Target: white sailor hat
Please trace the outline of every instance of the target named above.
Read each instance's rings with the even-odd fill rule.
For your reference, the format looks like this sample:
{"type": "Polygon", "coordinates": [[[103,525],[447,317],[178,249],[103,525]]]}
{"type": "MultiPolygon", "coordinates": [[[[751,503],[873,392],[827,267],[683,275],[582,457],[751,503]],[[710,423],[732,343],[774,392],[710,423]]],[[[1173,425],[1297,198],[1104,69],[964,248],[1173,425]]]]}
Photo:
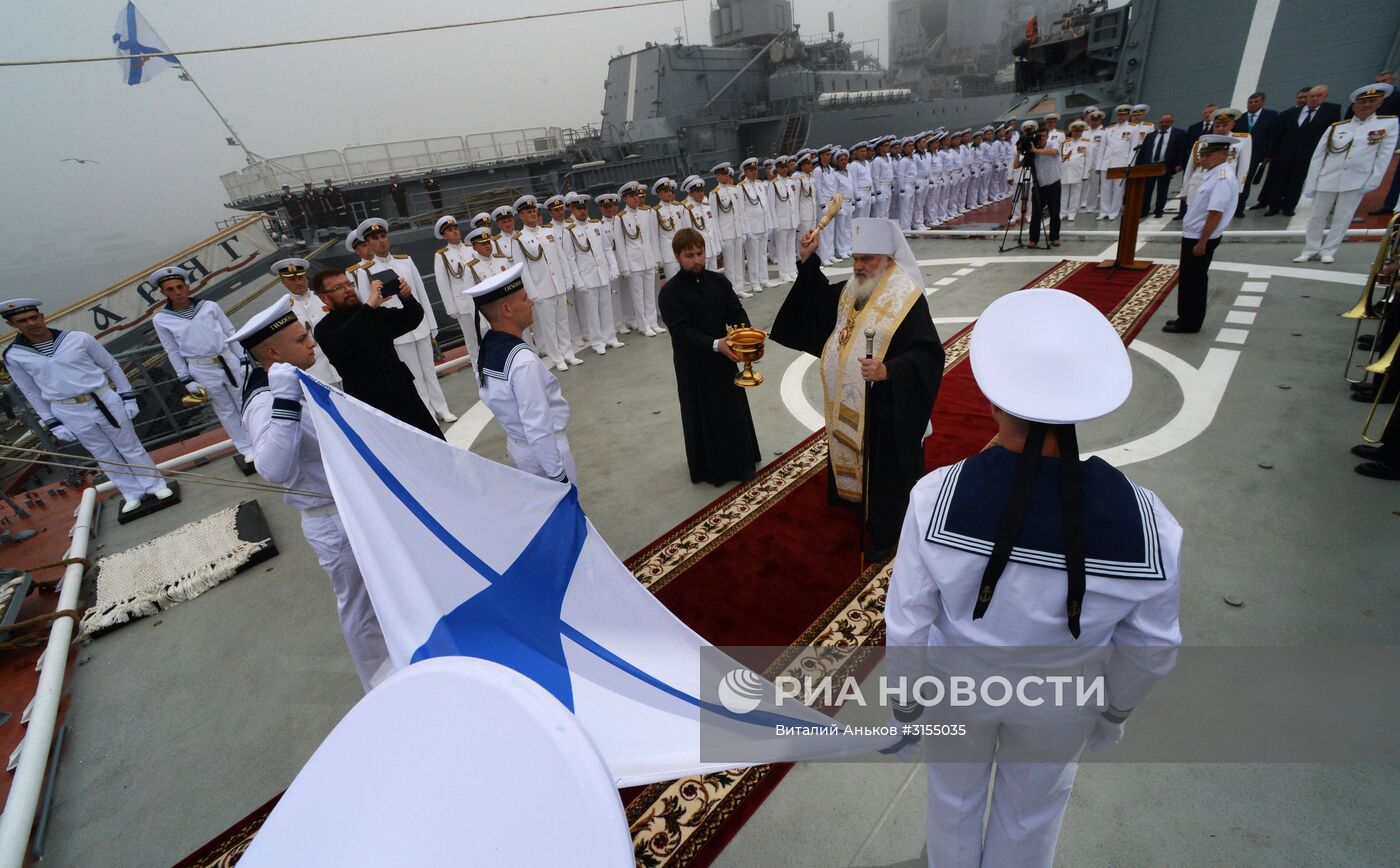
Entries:
{"type": "Polygon", "coordinates": [[[794,159],[788,155],[781,155],[775,158],[775,164],[782,165],[790,164],[794,159]]]}
{"type": "Polygon", "coordinates": [[[499,220],[503,217],[508,216],[512,218],[516,216],[516,209],[509,205],[500,205],[491,212],[493,219],[499,220]]]}
{"type": "Polygon", "coordinates": [[[1212,122],[1222,119],[1227,118],[1233,121],[1238,119],[1243,113],[1240,109],[1230,107],[1226,107],[1215,110],[1211,117],[1212,122]]]}
{"type": "Polygon", "coordinates": [[[1052,112],[1045,115],[1044,118],[1046,120],[1059,120],[1060,116],[1058,113],[1052,112]]]}
{"type": "Polygon", "coordinates": [[[1119,104],[1114,108],[1115,113],[1122,112],[1131,112],[1132,106],[1125,104],[1119,104]]]}
{"type": "Polygon", "coordinates": [[[1140,112],[1145,113],[1149,111],[1150,109],[1149,105],[1145,104],[1137,104],[1132,106],[1131,112],[1140,112]]]}
{"type": "Polygon", "coordinates": [[[574,191],[564,194],[563,201],[566,206],[572,206],[576,204],[585,204],[592,198],[587,194],[574,191]]]}
{"type": "Polygon", "coordinates": [[[437,239],[444,240],[444,230],[449,227],[457,227],[457,222],[455,216],[449,215],[444,215],[437,220],[434,227],[434,234],[437,239]]]}
{"type": "Polygon", "coordinates": [[[1088,129],[1088,124],[1082,120],[1075,120],[1069,124],[1069,129],[1072,131],[1078,129],[1088,129]]]}
{"type": "Polygon", "coordinates": [[[1105,117],[1105,112],[1097,107],[1095,107],[1085,112],[1086,116],[1093,118],[1101,118],[1105,117]]]}
{"type": "Polygon", "coordinates": [[[555,194],[544,201],[543,205],[546,210],[549,210],[557,206],[562,207],[565,203],[565,197],[559,194],[555,194]]]}
{"type": "Polygon", "coordinates": [[[1205,134],[1200,137],[1201,149],[1203,151],[1230,147],[1238,141],[1236,138],[1227,135],[1205,134]]]}
{"type": "Polygon", "coordinates": [[[759,160],[755,157],[750,157],[743,160],[740,165],[741,170],[747,170],[750,166],[757,167],[759,164],[759,160]]]}
{"type": "Polygon", "coordinates": [[[850,154],[846,149],[837,147],[833,152],[833,160],[843,157],[849,158],[850,154]]]}
{"type": "Polygon", "coordinates": [[[698,187],[703,189],[706,184],[703,178],[696,175],[691,175],[682,182],[682,190],[687,193],[698,187]]]}
{"type": "Polygon", "coordinates": [[[282,277],[292,277],[303,276],[310,270],[310,263],[307,259],[291,257],[279,260],[271,266],[270,273],[282,277]]]}
{"type": "Polygon", "coordinates": [[[31,298],[17,298],[0,302],[0,315],[7,319],[18,314],[38,309],[44,302],[31,298]]]}
{"type": "Polygon", "coordinates": [[[490,214],[486,212],[480,212],[471,218],[471,225],[479,227],[489,225],[492,219],[490,214]]]}
{"type": "Polygon", "coordinates": [[[380,218],[370,218],[363,221],[356,227],[355,234],[362,239],[367,239],[369,234],[373,231],[383,231],[387,233],[389,227],[387,221],[380,218]]]}
{"type": "Polygon", "coordinates": [[[348,253],[355,254],[355,247],[359,244],[364,243],[364,239],[360,237],[358,231],[352,230],[346,237],[343,243],[344,248],[348,253]]]}
{"type": "Polygon", "coordinates": [[[1003,295],[984,310],[972,330],[969,354],[976,383],[988,400],[1005,412],[1025,420],[1050,424],[1074,424],[1102,417],[1122,405],[1132,389],[1132,369],[1123,341],[1104,315],[1085,300],[1056,288],[1031,288],[1003,295]]]}
{"type": "Polygon", "coordinates": [[[518,212],[526,208],[538,208],[538,202],[535,196],[527,194],[518,198],[513,204],[513,211],[518,212]]]}
{"type": "Polygon", "coordinates": [[[835,149],[830,145],[824,145],[815,150],[816,155],[819,156],[823,153],[830,153],[835,149]]]}
{"type": "Polygon", "coordinates": [[[498,300],[524,288],[522,273],[524,266],[522,262],[463,291],[463,293],[471,297],[478,306],[498,300]]]}
{"type": "Polygon", "coordinates": [[[655,181],[650,188],[652,194],[657,195],[662,188],[667,188],[675,191],[676,186],[675,182],[668,177],[662,177],[655,181]]]}
{"type": "Polygon", "coordinates": [[[1021,122],[1020,127],[1021,131],[1030,130],[1035,130],[1039,129],[1039,123],[1032,119],[1027,119],[1021,122]]]}
{"type": "Polygon", "coordinates": [[[479,240],[489,241],[492,233],[490,227],[477,227],[469,232],[466,237],[467,244],[471,244],[479,240]]]}
{"type": "Polygon", "coordinates": [[[602,193],[593,198],[601,205],[617,205],[620,201],[620,197],[614,193],[602,193]]]}
{"type": "Polygon", "coordinates": [[[796,155],[796,162],[799,166],[804,163],[810,163],[814,161],[814,154],[809,150],[803,150],[796,155]]]}
{"type": "Polygon", "coordinates": [[[762,166],[766,168],[770,168],[776,165],[776,160],[772,158],[762,160],[762,166]]]}
{"type": "Polygon", "coordinates": [[[185,269],[181,267],[172,265],[159,268],[152,272],[148,279],[149,283],[154,287],[159,288],[162,281],[171,278],[179,278],[187,283],[190,281],[190,273],[185,269]]]}
{"type": "Polygon", "coordinates": [[[289,296],[284,294],[268,307],[255,314],[225,342],[228,346],[236,342],[244,349],[250,349],[298,320],[292,308],[289,296]]]}
{"type": "Polygon", "coordinates": [[[1376,98],[1384,99],[1390,96],[1394,91],[1394,87],[1388,83],[1378,82],[1374,82],[1355,89],[1350,95],[1350,99],[1354,102],[1361,99],[1376,98]]]}
{"type": "Polygon", "coordinates": [[[712,174],[732,174],[733,172],[732,165],[728,162],[722,162],[715,166],[710,170],[712,174]]]}
{"type": "Polygon", "coordinates": [[[852,152],[869,146],[868,141],[860,141],[851,146],[852,152]]]}

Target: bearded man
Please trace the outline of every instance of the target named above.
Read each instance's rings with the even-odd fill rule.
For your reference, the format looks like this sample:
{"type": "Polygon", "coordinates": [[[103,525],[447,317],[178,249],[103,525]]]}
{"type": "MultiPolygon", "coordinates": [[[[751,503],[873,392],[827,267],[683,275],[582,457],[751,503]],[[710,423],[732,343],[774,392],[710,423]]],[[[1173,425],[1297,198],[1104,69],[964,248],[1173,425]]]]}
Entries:
{"type": "Polygon", "coordinates": [[[778,314],[770,335],[776,343],[820,357],[828,449],[828,493],[831,504],[863,508],[869,534],[866,558],[871,564],[889,559],[896,544],[911,488],[925,473],[923,442],[943,372],[944,352],[925,298],[919,267],[895,220],[862,217],[853,221],[854,277],[848,282],[829,284],[813,254],[820,239],[810,230],[800,240],[798,277],[778,314]],[[873,338],[867,351],[867,330],[873,330],[873,338]]]}

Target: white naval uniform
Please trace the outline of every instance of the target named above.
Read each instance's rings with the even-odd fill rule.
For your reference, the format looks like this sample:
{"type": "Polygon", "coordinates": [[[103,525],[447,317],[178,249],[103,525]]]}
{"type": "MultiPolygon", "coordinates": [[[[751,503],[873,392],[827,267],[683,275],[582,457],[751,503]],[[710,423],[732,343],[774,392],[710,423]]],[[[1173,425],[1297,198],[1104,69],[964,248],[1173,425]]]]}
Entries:
{"type": "MultiPolygon", "coordinates": [[[[394,339],[395,352],[408,368],[414,379],[415,389],[426,408],[438,418],[442,418],[450,412],[435,370],[432,340],[437,331],[436,319],[420,273],[411,258],[405,254],[392,254],[386,258],[378,256],[353,272],[357,294],[363,303],[368,299],[374,274],[391,268],[409,288],[413,296],[424,309],[423,319],[416,328],[394,339]]],[[[402,308],[400,300],[395,297],[384,301],[383,306],[402,308]]]]}
{"type": "Polygon", "coordinates": [[[837,169],[832,173],[836,192],[843,196],[843,202],[834,221],[835,231],[833,238],[833,245],[836,256],[840,259],[852,257],[854,204],[854,192],[853,183],[848,172],[837,169]]]}
{"type": "Polygon", "coordinates": [[[797,183],[792,177],[778,176],[769,181],[769,189],[773,226],[772,233],[775,243],[775,260],[780,281],[794,281],[797,273],[796,256],[796,242],[798,222],[798,196],[797,183]]]}
{"type": "Polygon", "coordinates": [[[944,162],[941,150],[935,144],[927,154],[929,173],[926,192],[924,209],[921,220],[925,228],[935,228],[940,221],[940,204],[943,197],[943,184],[944,162]]]}
{"type": "Polygon", "coordinates": [[[656,228],[655,220],[650,211],[626,208],[616,216],[615,236],[618,266],[623,275],[632,313],[632,327],[642,331],[657,331],[656,249],[652,234],[656,228]]]}
{"type": "MultiPolygon", "coordinates": [[[[300,295],[288,291],[288,297],[292,310],[308,332],[314,332],[314,327],[329,311],[318,296],[308,290],[300,295]]],[[[318,348],[316,352],[316,358],[311,368],[306,370],[307,374],[333,387],[340,388],[341,382],[340,376],[323,351],[318,348]]]]}
{"type": "Polygon", "coordinates": [[[817,197],[817,182],[815,178],[810,172],[806,173],[799,172],[793,176],[797,183],[798,211],[798,238],[814,227],[820,216],[817,197]]]}
{"type": "Polygon", "coordinates": [[[51,329],[54,337],[52,344],[33,346],[18,336],[2,355],[13,380],[37,414],[50,429],[62,423],[94,458],[127,501],[138,501],[167,487],[125,413],[124,400],[135,400],[130,383],[114,358],[89,333],[51,329]],[[92,397],[98,397],[116,425],[105,416],[92,397]],[[119,464],[135,465],[137,469],[127,468],[119,464]]]}
{"type": "Polygon", "coordinates": [[[330,491],[314,426],[301,412],[301,402],[275,398],[266,384],[266,375],[260,368],[250,376],[250,387],[241,415],[254,443],[255,467],[265,479],[288,490],[283,500],[300,512],[302,533],[330,579],[343,635],[365,692],[393,671],[386,644],[364,581],[330,491]]]}
{"type": "MultiPolygon", "coordinates": [[[[1137,133],[1136,124],[1123,123],[1105,127],[1098,168],[1105,173],[1112,168],[1120,168],[1132,165],[1133,149],[1137,133]]],[[[1122,210],[1125,190],[1123,178],[1110,179],[1104,174],[1100,179],[1099,218],[1110,220],[1118,219],[1122,210]]]]}
{"type": "Polygon", "coordinates": [[[916,194],[918,167],[914,155],[901,155],[895,165],[895,187],[898,194],[897,203],[897,215],[894,215],[901,230],[907,231],[912,229],[913,211],[916,194]]]}
{"type": "Polygon", "coordinates": [[[192,306],[180,312],[173,311],[167,301],[152,318],[152,324],[174,370],[182,383],[194,382],[206,390],[216,415],[237,450],[246,455],[251,453],[250,439],[241,421],[242,361],[226,343],[235,330],[219,305],[213,301],[192,299],[192,306]]]}
{"type": "Polygon", "coordinates": [[[1396,148],[1397,136],[1397,117],[1374,115],[1364,121],[1354,118],[1334,123],[1317,143],[1302,193],[1314,200],[1306,231],[1304,253],[1335,256],[1363,196],[1381,184],[1396,148]],[[1333,215],[1328,228],[1329,211],[1333,215]]]}
{"type": "Polygon", "coordinates": [[[873,202],[872,197],[873,190],[870,160],[857,160],[853,159],[848,164],[847,171],[851,176],[855,192],[855,216],[859,218],[870,217],[873,202]]]}
{"type": "MultiPolygon", "coordinates": [[[[1248,133],[1231,133],[1234,140],[1231,144],[1226,163],[1227,167],[1236,176],[1238,189],[1243,190],[1247,188],[1252,146],[1252,140],[1248,133]]],[[[1179,197],[1188,204],[1201,184],[1205,173],[1200,165],[1199,152],[1201,141],[1194,142],[1184,173],[1179,197]]]]}
{"type": "Polygon", "coordinates": [[[471,364],[475,365],[479,350],[474,321],[474,305],[463,291],[479,282],[479,278],[473,279],[467,267],[468,263],[477,262],[476,252],[469,246],[460,242],[439,248],[434,255],[434,266],[436,287],[446,313],[454,317],[460,324],[471,364]]]}
{"type": "Polygon", "coordinates": [[[672,203],[659,202],[650,209],[656,221],[655,243],[657,259],[662,269],[662,282],[667,281],[680,270],[672,245],[675,233],[685,226],[683,207],[673,199],[672,203]]]}
{"type": "Polygon", "coordinates": [[[737,293],[744,292],[743,232],[738,200],[741,195],[735,185],[719,183],[709,194],[709,202],[715,221],[715,236],[722,249],[724,261],[724,273],[737,293]]]}
{"type": "Polygon", "coordinates": [[[534,306],[533,334],[537,347],[557,367],[565,365],[574,358],[573,340],[569,330],[567,307],[567,293],[572,285],[571,275],[558,244],[557,230],[553,227],[524,227],[515,234],[515,241],[520,259],[525,265],[521,275],[527,293],[534,306]]]}
{"type": "Polygon", "coordinates": [[[596,353],[602,354],[609,345],[618,345],[613,316],[611,285],[612,268],[609,263],[608,240],[601,221],[589,219],[583,222],[570,221],[563,226],[560,244],[572,271],[575,290],[575,304],[583,338],[596,353]]]}
{"type": "Polygon", "coordinates": [[[1066,139],[1061,146],[1062,163],[1061,168],[1062,195],[1061,200],[1061,218],[1072,222],[1078,213],[1081,187],[1089,173],[1088,154],[1091,146],[1082,137],[1066,139]]]}
{"type": "MultiPolygon", "coordinates": [[[[834,166],[820,167],[815,168],[815,179],[817,190],[818,220],[824,215],[827,207],[837,191],[834,166]]],[[[835,244],[836,220],[829,221],[820,234],[818,241],[817,255],[823,264],[829,264],[837,259],[835,244]]]]}
{"type": "Polygon", "coordinates": [[[618,214],[611,218],[603,217],[600,221],[601,231],[606,242],[604,250],[608,261],[614,329],[619,335],[628,332],[628,323],[631,316],[630,301],[626,289],[623,272],[619,264],[619,253],[617,240],[618,214]]]}
{"type": "Polygon", "coordinates": [[[520,470],[549,479],[577,484],[577,472],[566,434],[570,411],[567,401],[563,399],[557,379],[523,341],[505,333],[493,332],[483,339],[480,394],[482,399],[506,432],[508,452],[513,464],[520,470]]]}
{"type": "Polygon", "coordinates": [[[890,155],[877,155],[871,159],[871,178],[873,190],[873,198],[870,216],[878,218],[889,218],[894,185],[894,168],[890,155]]]}
{"type": "Polygon", "coordinates": [[[744,275],[746,286],[750,291],[761,292],[768,279],[767,252],[767,240],[770,227],[768,195],[768,184],[760,180],[750,181],[746,178],[738,183],[740,218],[744,235],[743,247],[745,263],[744,275]]]}
{"type": "Polygon", "coordinates": [[[721,246],[716,233],[717,227],[713,217],[713,212],[709,198],[704,198],[699,203],[688,197],[683,204],[686,214],[686,226],[700,232],[705,241],[706,253],[706,269],[719,272],[718,263],[721,246]]]}
{"type": "Polygon", "coordinates": [[[1103,171],[1100,166],[1102,148],[1105,140],[1104,130],[1101,125],[1099,128],[1089,128],[1082,133],[1081,137],[1088,141],[1089,145],[1086,168],[1086,177],[1081,190],[1079,209],[1087,212],[1097,208],[1103,171]]]}
{"type": "MultiPolygon", "coordinates": [[[[1015,547],[983,618],[972,617],[1001,516],[984,508],[988,480],[1011,478],[1018,456],[996,446],[960,463],[933,471],[912,489],[885,609],[890,650],[968,646],[1003,650],[1015,647],[1056,648],[1055,669],[1076,669],[1089,678],[1103,673],[1101,658],[1113,648],[1158,649],[1150,671],[1107,670],[1104,696],[1111,707],[1129,712],[1170,668],[1179,643],[1179,553],[1183,531],[1154,493],[1137,487],[1099,458],[1083,462],[1085,541],[1088,570],[1078,640],[1067,630],[1066,578],[1062,551],[1015,547]]],[[[969,714],[968,737],[959,747],[958,761],[928,763],[928,865],[933,866],[1051,866],[1062,816],[1077,772],[1077,762],[997,762],[985,835],[983,825],[994,758],[1018,748],[1061,745],[1061,755],[1076,756],[1097,723],[1098,709],[1028,709],[1013,702],[999,708],[980,708],[969,714]]],[[[1061,540],[1062,516],[1032,509],[1023,522],[1018,540],[1061,540]]],[[[925,673],[957,651],[910,652],[925,673]]]]}

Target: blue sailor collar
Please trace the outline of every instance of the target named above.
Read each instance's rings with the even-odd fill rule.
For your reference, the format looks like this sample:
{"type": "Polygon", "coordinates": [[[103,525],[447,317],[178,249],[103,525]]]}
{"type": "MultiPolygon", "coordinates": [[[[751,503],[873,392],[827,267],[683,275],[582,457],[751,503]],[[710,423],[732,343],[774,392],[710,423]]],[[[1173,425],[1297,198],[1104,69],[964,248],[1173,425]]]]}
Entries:
{"type": "Polygon", "coordinates": [[[511,363],[517,352],[529,351],[529,347],[521,337],[492,329],[487,332],[481,341],[478,361],[483,375],[503,380],[507,379],[511,363]]]}

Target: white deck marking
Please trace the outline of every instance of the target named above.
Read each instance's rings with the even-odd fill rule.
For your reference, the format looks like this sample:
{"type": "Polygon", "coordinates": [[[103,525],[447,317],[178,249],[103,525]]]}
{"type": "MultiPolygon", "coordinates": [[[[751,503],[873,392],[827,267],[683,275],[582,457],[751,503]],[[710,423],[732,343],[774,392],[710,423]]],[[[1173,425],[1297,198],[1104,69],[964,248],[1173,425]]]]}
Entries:
{"type": "Polygon", "coordinates": [[[465,450],[469,450],[488,423],[492,421],[494,417],[488,407],[482,401],[477,401],[454,423],[445,432],[446,440],[453,445],[465,450]]]}
{"type": "MultiPolygon", "coordinates": [[[[1263,293],[1267,291],[1269,285],[1265,282],[1249,280],[1242,283],[1240,289],[1241,292],[1256,293],[1263,293]]],[[[1251,274],[1251,277],[1255,276],[1251,274]]]]}
{"type": "Polygon", "coordinates": [[[957,277],[948,277],[936,281],[934,285],[940,287],[949,285],[957,281],[957,277]]]}
{"type": "Polygon", "coordinates": [[[815,363],[817,357],[806,354],[802,354],[790,364],[783,374],[780,386],[780,392],[784,405],[796,420],[809,431],[815,431],[826,425],[823,414],[815,410],[807,400],[803,391],[802,382],[807,369],[815,363]]]}
{"type": "Polygon", "coordinates": [[[953,274],[954,277],[959,277],[966,276],[973,273],[974,269],[975,268],[969,267],[955,271],[953,274]]]}
{"type": "Polygon", "coordinates": [[[1248,331],[1243,329],[1223,328],[1217,333],[1216,342],[1240,345],[1244,344],[1248,336],[1248,331]]]}
{"type": "Polygon", "coordinates": [[[1257,308],[1261,305],[1263,298],[1259,295],[1239,295],[1233,303],[1234,307],[1250,307],[1257,308]]]}
{"type": "Polygon", "coordinates": [[[1227,312],[1225,320],[1226,323],[1236,325],[1253,325],[1255,321],[1256,315],[1254,312],[1232,310],[1227,312]]]}
{"type": "Polygon", "coordinates": [[[1258,89],[1259,78],[1268,49],[1281,0],[1256,0],[1233,91],[1233,105],[1245,106],[1249,96],[1258,89]]]}

